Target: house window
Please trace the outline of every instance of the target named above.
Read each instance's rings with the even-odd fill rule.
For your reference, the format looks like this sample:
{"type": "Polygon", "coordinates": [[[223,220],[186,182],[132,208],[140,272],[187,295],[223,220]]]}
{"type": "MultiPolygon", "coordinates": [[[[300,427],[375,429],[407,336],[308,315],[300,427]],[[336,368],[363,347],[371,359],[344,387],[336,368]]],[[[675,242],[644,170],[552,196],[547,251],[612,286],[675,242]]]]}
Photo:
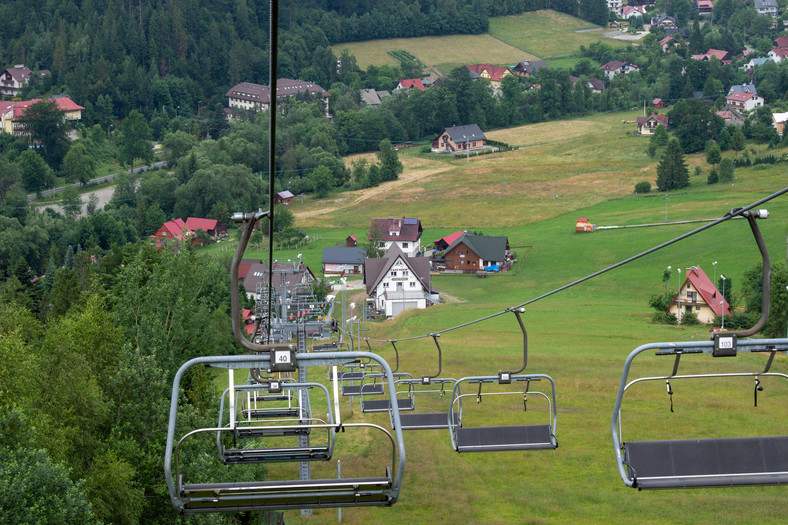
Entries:
{"type": "Polygon", "coordinates": [[[403,242],[402,245],[403,245],[403,249],[408,248],[408,244],[407,242],[403,242]]]}
{"type": "Polygon", "coordinates": [[[384,282],[383,285],[384,288],[388,288],[389,287],[389,283],[388,282],[384,282]]]}
{"type": "Polygon", "coordinates": [[[397,271],[392,271],[391,274],[392,277],[397,277],[398,273],[397,271]]]}
{"type": "Polygon", "coordinates": [[[410,281],[409,286],[412,288],[416,286],[416,283],[415,282],[411,282],[410,281]]]}

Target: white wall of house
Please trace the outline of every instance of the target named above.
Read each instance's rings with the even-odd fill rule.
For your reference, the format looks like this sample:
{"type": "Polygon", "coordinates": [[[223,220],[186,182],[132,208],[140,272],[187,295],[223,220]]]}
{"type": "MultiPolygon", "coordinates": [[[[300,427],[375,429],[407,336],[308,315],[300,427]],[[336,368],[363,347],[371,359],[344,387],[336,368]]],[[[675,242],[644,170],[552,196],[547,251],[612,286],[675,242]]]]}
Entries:
{"type": "Polygon", "coordinates": [[[388,250],[391,246],[391,245],[396,243],[406,256],[411,257],[416,257],[420,249],[420,239],[414,241],[401,241],[397,240],[385,241],[384,246],[384,252],[388,250]]]}
{"type": "Polygon", "coordinates": [[[394,316],[403,304],[420,309],[427,308],[427,297],[423,286],[416,276],[399,257],[378,284],[375,291],[375,305],[377,309],[384,311],[387,317],[394,316]]]}

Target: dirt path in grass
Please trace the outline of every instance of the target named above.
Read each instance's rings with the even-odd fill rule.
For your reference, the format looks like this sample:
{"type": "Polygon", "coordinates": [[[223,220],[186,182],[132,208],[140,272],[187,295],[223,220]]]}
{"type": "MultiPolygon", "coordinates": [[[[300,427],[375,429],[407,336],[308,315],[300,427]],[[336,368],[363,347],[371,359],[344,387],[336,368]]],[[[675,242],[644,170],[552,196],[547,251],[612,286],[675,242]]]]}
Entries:
{"type": "MultiPolygon", "coordinates": [[[[302,219],[313,218],[329,214],[338,210],[356,206],[362,202],[371,198],[380,196],[384,190],[388,192],[406,184],[413,184],[414,179],[423,180],[428,180],[434,176],[445,172],[454,169],[453,165],[444,162],[412,157],[400,157],[405,167],[404,171],[397,180],[384,182],[378,186],[352,192],[343,193],[340,198],[321,201],[321,205],[307,209],[294,211],[295,219],[302,219]]],[[[375,154],[365,154],[346,159],[348,166],[353,159],[365,158],[370,162],[376,162],[375,154]]]]}

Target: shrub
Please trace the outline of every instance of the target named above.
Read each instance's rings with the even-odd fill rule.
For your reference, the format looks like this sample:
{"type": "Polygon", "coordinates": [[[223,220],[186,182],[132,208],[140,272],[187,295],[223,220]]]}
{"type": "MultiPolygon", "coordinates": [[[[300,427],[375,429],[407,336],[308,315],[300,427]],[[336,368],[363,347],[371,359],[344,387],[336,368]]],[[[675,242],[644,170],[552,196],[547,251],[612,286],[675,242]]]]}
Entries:
{"type": "Polygon", "coordinates": [[[635,185],[634,192],[640,194],[645,194],[650,192],[651,190],[651,183],[647,181],[640,181],[635,185]]]}
{"type": "Polygon", "coordinates": [[[710,184],[714,184],[719,182],[718,173],[716,169],[712,169],[707,177],[707,183],[710,184]]]}
{"type": "Polygon", "coordinates": [[[690,326],[691,325],[699,325],[700,323],[697,316],[693,311],[689,313],[685,313],[682,315],[681,322],[682,324],[690,326]]]}

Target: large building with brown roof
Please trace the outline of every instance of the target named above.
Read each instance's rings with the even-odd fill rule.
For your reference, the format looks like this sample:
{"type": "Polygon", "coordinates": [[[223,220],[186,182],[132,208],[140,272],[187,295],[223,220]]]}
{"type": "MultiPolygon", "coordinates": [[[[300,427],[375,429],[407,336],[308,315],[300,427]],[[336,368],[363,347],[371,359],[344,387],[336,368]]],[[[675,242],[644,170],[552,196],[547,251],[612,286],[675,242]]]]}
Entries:
{"type": "MultiPolygon", "coordinates": [[[[246,111],[267,111],[270,106],[270,86],[247,82],[242,82],[232,87],[226,94],[229,101],[229,109],[231,113],[235,110],[246,111]]],[[[322,87],[314,83],[284,78],[279,78],[277,82],[277,100],[302,94],[307,94],[325,103],[325,115],[329,116],[329,93],[322,87]]]]}

